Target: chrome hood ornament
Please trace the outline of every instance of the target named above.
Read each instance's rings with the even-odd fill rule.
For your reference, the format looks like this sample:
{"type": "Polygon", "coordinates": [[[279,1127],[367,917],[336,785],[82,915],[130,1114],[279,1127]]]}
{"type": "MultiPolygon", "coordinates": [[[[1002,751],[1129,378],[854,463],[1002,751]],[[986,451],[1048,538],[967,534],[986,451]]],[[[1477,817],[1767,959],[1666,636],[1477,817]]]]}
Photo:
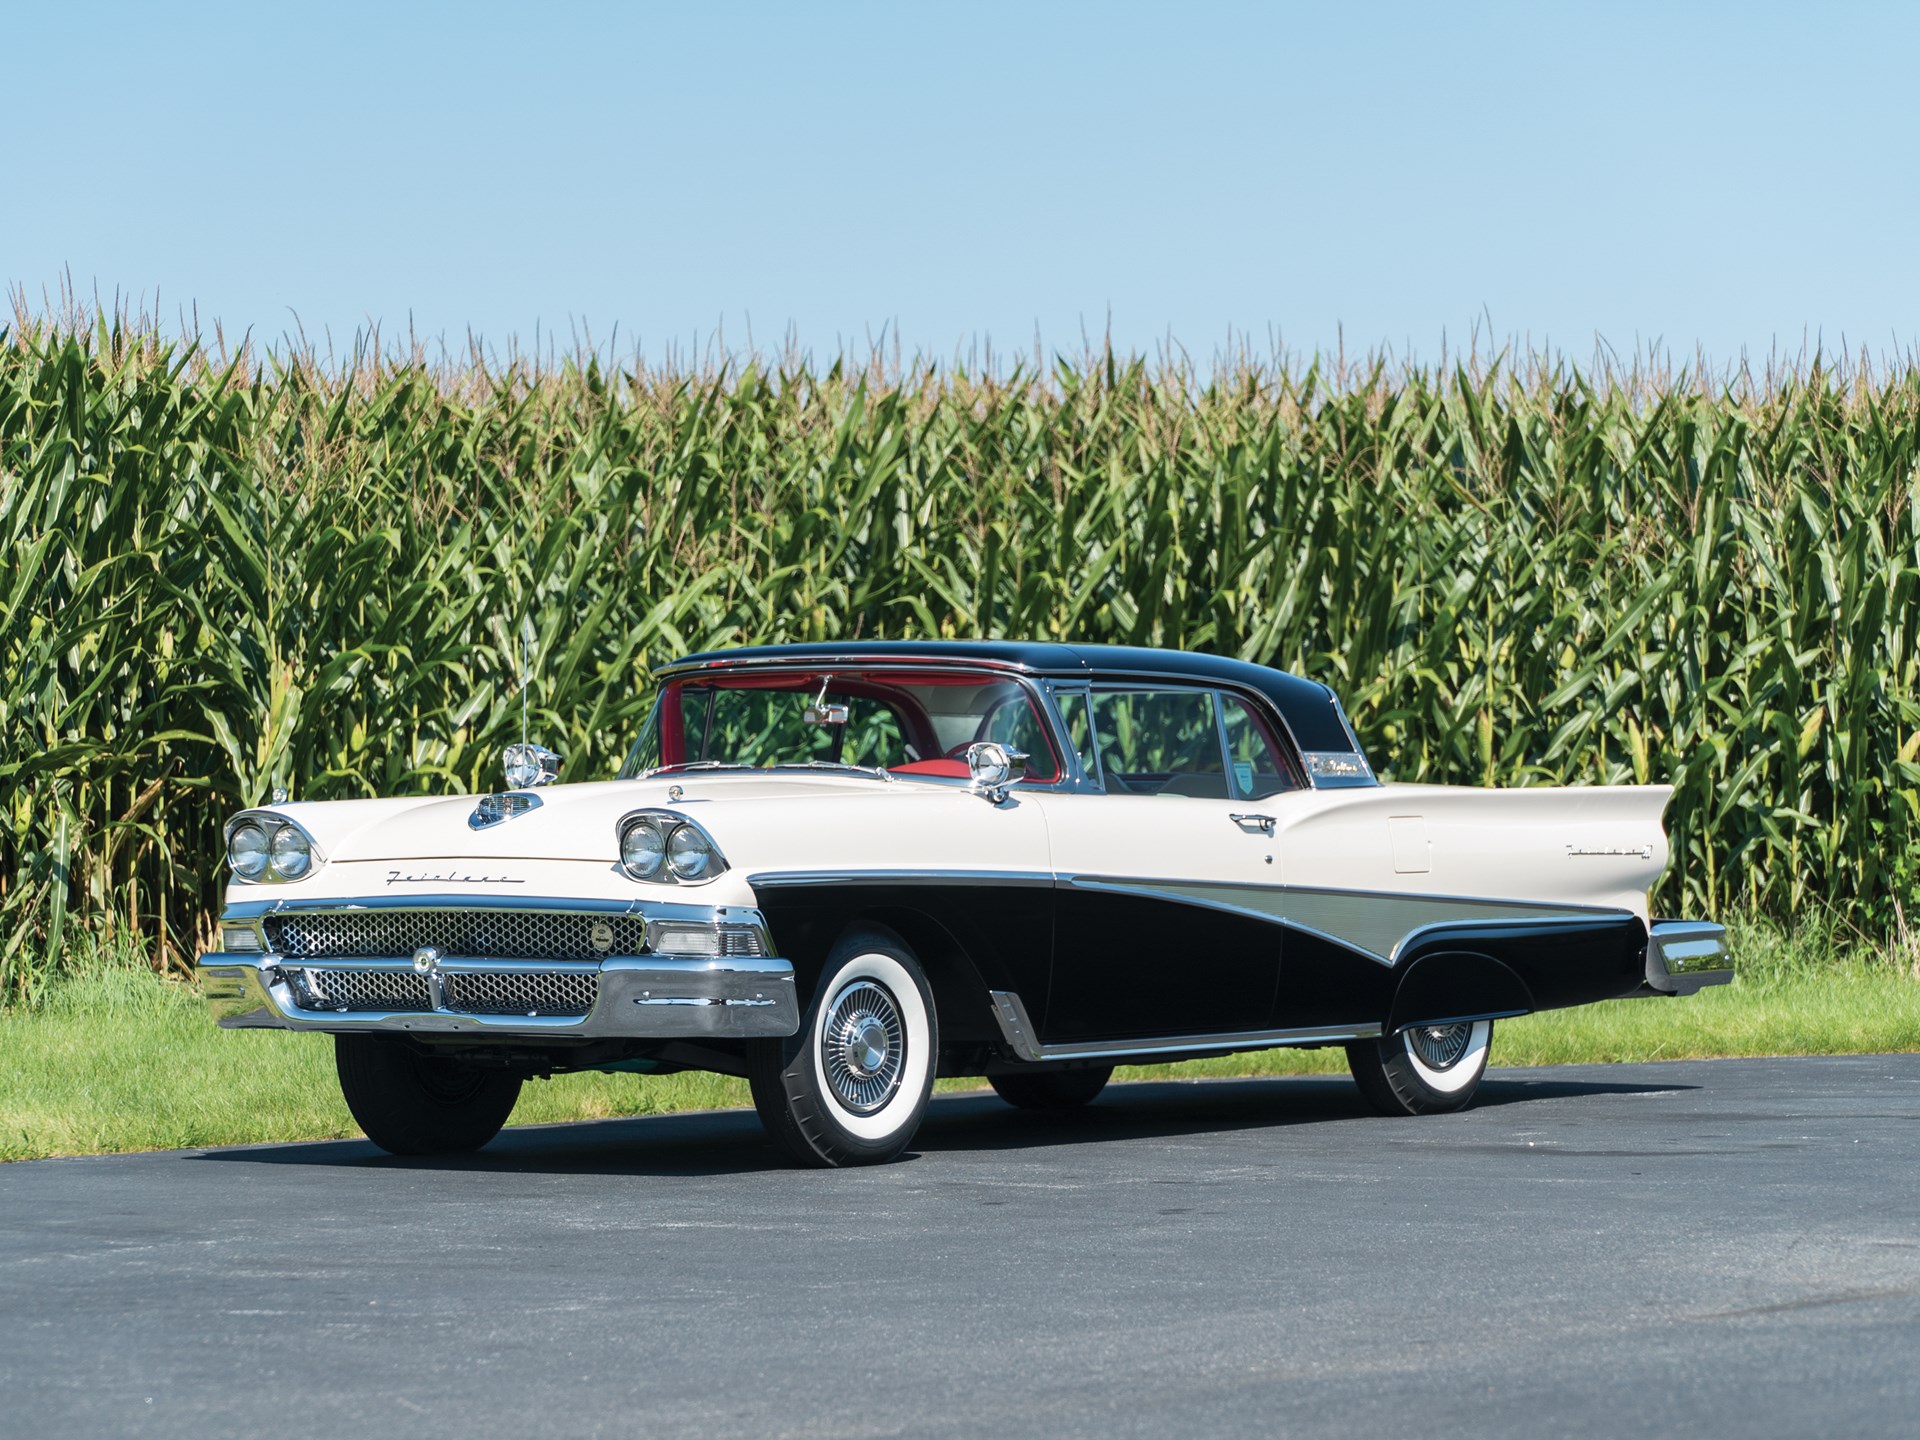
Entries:
{"type": "MultiPolygon", "coordinates": [[[[528,691],[530,664],[530,652],[534,637],[531,622],[523,624],[521,636],[521,660],[519,682],[522,716],[522,734],[520,742],[506,747],[503,757],[503,770],[510,790],[525,790],[551,783],[558,777],[562,763],[561,755],[528,740],[528,691]]],[[[476,829],[510,817],[514,811],[497,815],[483,822],[480,818],[481,812],[477,809],[472,823],[476,829]]]]}
{"type": "Polygon", "coordinates": [[[505,793],[484,795],[468,818],[468,824],[472,830],[485,829],[540,807],[541,801],[537,795],[521,793],[505,793]]]}

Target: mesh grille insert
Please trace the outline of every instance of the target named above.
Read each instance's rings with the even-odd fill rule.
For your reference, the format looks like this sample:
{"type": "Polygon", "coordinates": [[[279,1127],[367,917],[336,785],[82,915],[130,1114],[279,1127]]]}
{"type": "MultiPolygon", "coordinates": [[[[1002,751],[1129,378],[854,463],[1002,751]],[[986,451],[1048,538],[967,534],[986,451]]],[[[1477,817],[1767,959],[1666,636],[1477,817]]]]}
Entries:
{"type": "Polygon", "coordinates": [[[316,1010],[379,1011],[429,1011],[432,1007],[426,978],[411,971],[387,971],[379,972],[307,969],[295,972],[297,996],[303,1007],[316,1010]]]}
{"type": "Polygon", "coordinates": [[[444,994],[446,1009],[474,1014],[501,1014],[584,1015],[591,1010],[597,996],[597,975],[581,972],[541,972],[517,974],[463,974],[444,977],[444,994]]]}
{"type": "Polygon", "coordinates": [[[410,957],[419,947],[434,946],[446,955],[488,958],[596,960],[608,955],[635,955],[643,951],[644,923],[639,916],[511,910],[379,910],[371,911],[297,913],[267,917],[263,922],[269,948],[291,959],[410,957]],[[611,944],[598,949],[593,943],[596,926],[612,932],[611,944]]]}

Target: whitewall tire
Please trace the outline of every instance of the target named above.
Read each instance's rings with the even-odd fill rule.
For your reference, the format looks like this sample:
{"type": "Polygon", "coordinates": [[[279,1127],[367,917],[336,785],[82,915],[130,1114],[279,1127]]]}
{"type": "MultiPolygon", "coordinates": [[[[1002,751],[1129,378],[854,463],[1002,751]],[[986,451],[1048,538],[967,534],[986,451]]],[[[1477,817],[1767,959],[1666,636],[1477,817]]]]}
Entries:
{"type": "Polygon", "coordinates": [[[1350,1068],[1370,1108],[1385,1115],[1418,1115],[1459,1110],[1470,1104],[1487,1067],[1493,1021],[1481,1020],[1434,1026],[1415,1026],[1375,1041],[1358,1041],[1346,1047],[1350,1068]]]}
{"type": "Polygon", "coordinates": [[[787,1040],[756,1042],[749,1053],[748,1075],[756,1108],[771,1138],[791,1159],[811,1167],[882,1163],[902,1153],[919,1127],[930,1097],[938,1050],[938,1026],[931,989],[909,947],[896,935],[881,927],[863,926],[844,934],[830,955],[799,1031],[787,1040]]]}

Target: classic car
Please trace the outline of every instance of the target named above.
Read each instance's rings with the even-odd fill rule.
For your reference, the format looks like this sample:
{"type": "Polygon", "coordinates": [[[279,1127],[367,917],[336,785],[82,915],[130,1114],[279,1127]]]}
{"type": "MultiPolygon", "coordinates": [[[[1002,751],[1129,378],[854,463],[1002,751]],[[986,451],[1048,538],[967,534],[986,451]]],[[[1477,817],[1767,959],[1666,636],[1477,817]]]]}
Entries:
{"type": "Polygon", "coordinates": [[[373,1142],[398,1154],[477,1149],[504,1125],[525,1079],[584,1069],[652,1073],[698,1068],[746,1078],[768,1134],[797,1163],[831,1166],[887,1160],[911,1143],[937,1075],[983,1076],[1013,1106],[1060,1109],[1093,1100],[1118,1065],[1289,1046],[1342,1046],[1367,1104],[1395,1116],[1451,1111],[1469,1103],[1486,1070],[1493,1024],[1506,1017],[1624,996],[1685,996],[1733,974],[1721,926],[1652,918],[1647,893],[1667,865],[1666,786],[1482,789],[1382,783],[1328,686],[1256,664],[1186,652],[1041,643],[876,642],[748,648],[693,655],[660,669],[652,713],[615,778],[558,785],[558,756],[525,742],[507,750],[508,789],[482,796],[275,803],[231,818],[221,950],[199,959],[201,985],[222,1025],[331,1032],[346,1103],[373,1142]]]}

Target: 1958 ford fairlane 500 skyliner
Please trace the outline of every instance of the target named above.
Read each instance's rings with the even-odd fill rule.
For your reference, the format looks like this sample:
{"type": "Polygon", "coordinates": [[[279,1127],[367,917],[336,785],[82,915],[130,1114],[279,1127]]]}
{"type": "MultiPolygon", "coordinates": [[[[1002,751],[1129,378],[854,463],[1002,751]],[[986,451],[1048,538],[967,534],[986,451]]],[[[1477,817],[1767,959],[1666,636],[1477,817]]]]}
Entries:
{"type": "Polygon", "coordinates": [[[983,1075],[1013,1105],[1063,1108],[1092,1100],[1117,1064],[1289,1046],[1343,1046],[1366,1101],[1385,1114],[1440,1113],[1468,1104],[1485,1070],[1495,1021],[1539,1010],[1635,995],[1688,995],[1733,973],[1720,926],[1650,918],[1647,893],[1668,863],[1663,786],[1481,790],[1380,783],[1329,688],[1271,668],[1193,653],[1048,644],[903,642],[765,647],[695,655],[663,668],[652,715],[616,779],[557,785],[558,757],[531,744],[509,747],[505,792],[476,796],[276,804],[232,817],[221,951],[200,958],[202,987],[223,1025],[332,1032],[345,1099],[371,1140],[394,1153],[472,1150],[498,1133],[525,1079],[573,1070],[708,1070],[746,1077],[766,1130],[793,1160],[824,1166],[884,1161],[910,1144],[937,1075],[983,1075]]]}

